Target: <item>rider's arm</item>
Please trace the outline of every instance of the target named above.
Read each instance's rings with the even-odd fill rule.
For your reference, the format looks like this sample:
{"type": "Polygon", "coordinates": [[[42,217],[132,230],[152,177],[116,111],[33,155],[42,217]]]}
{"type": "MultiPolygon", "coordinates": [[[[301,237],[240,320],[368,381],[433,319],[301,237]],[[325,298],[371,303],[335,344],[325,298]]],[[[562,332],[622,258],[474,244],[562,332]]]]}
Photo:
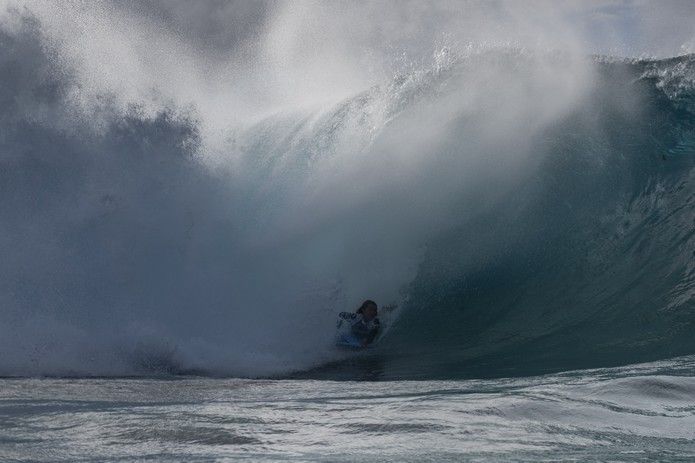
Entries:
{"type": "Polygon", "coordinates": [[[376,337],[377,336],[380,329],[380,323],[378,318],[374,320],[374,326],[367,336],[365,340],[365,345],[367,345],[371,343],[376,337]]]}

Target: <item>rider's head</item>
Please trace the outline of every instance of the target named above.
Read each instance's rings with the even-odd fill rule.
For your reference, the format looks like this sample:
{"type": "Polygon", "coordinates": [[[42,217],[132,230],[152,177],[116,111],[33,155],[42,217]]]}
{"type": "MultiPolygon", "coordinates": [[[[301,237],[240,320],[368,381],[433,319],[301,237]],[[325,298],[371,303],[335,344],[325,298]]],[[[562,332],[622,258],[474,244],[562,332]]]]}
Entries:
{"type": "Polygon", "coordinates": [[[357,311],[358,314],[362,314],[365,320],[369,321],[373,319],[377,316],[378,308],[377,310],[377,305],[374,301],[370,300],[365,300],[357,311]]]}

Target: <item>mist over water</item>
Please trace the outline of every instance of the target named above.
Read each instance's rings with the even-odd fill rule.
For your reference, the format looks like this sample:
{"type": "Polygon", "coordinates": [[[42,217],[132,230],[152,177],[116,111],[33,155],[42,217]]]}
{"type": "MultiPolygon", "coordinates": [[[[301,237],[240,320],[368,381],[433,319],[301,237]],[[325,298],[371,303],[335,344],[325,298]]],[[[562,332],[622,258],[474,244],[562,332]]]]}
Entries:
{"type": "MultiPolygon", "coordinates": [[[[0,6],[0,345],[0,375],[114,375],[184,373],[243,376],[283,375],[309,370],[311,375],[359,377],[365,370],[392,378],[456,377],[616,364],[695,352],[691,331],[695,320],[694,155],[693,90],[695,59],[690,54],[669,60],[595,57],[612,46],[586,45],[590,29],[568,20],[589,11],[572,4],[530,15],[508,3],[500,10],[473,2],[468,9],[442,3],[426,8],[410,2],[355,6],[346,3],[230,4],[47,3],[11,2],[0,6]],[[349,360],[332,348],[334,318],[338,311],[351,310],[365,298],[400,305],[377,349],[349,360]],[[209,27],[215,16],[235,19],[238,28],[209,27]],[[399,16],[418,19],[404,31],[399,16]],[[473,27],[483,19],[497,28],[473,27]]],[[[671,55],[687,51],[689,36],[668,38],[661,49],[641,52],[671,55]]]]}

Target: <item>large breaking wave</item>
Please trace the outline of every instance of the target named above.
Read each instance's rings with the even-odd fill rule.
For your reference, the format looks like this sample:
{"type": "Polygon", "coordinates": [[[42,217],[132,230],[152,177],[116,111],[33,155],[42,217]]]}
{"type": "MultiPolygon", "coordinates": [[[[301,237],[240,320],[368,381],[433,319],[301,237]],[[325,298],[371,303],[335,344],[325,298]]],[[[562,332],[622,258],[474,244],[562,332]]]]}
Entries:
{"type": "Polygon", "coordinates": [[[197,108],[165,103],[155,112],[135,103],[124,107],[108,92],[96,94],[86,110],[84,82],[70,67],[56,61],[35,20],[24,19],[12,30],[0,30],[0,375],[118,375],[189,372],[246,376],[298,374],[326,377],[442,378],[526,373],[641,361],[695,352],[695,56],[636,61],[501,49],[454,51],[443,47],[429,64],[410,69],[344,100],[307,108],[293,108],[226,129],[223,142],[211,149],[197,108]],[[401,304],[378,348],[349,359],[331,347],[334,314],[352,308],[364,298],[401,304]]]}

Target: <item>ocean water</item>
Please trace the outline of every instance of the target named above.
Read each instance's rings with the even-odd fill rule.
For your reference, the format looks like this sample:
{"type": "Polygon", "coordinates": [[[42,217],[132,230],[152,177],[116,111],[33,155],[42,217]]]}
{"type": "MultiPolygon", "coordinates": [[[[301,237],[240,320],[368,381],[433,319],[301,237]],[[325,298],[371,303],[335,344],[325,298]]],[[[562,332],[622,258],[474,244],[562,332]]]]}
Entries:
{"type": "Polygon", "coordinates": [[[102,379],[0,379],[0,460],[5,461],[47,462],[178,461],[411,461],[638,462],[643,461],[686,462],[695,460],[695,357],[683,357],[670,360],[615,368],[576,371],[541,376],[484,380],[355,382],[349,381],[216,379],[199,377],[102,379]]]}
{"type": "Polygon", "coordinates": [[[447,21],[456,11],[415,3],[323,3],[49,2],[5,0],[0,9],[0,461],[222,461],[226,460],[371,461],[691,461],[695,459],[695,84],[695,54],[660,57],[602,55],[571,33],[582,22],[565,13],[583,3],[555,5],[528,30],[551,24],[550,43],[467,38],[455,34],[477,28],[468,12],[481,11],[485,35],[518,30],[503,21],[534,16],[515,2],[471,5],[454,24],[447,21]],[[383,330],[377,343],[364,351],[344,351],[334,345],[336,314],[356,309],[365,298],[398,308],[380,313],[383,330]],[[403,29],[398,23],[413,14],[422,26],[403,29]]]}
{"type": "Polygon", "coordinates": [[[382,316],[386,330],[373,354],[358,357],[382,364],[380,379],[441,379],[532,374],[651,361],[695,352],[695,315],[695,55],[662,60],[611,59],[496,49],[441,58],[339,101],[314,108],[286,109],[225,130],[225,141],[214,144],[202,117],[169,106],[149,114],[143,109],[122,109],[106,95],[78,106],[87,85],[50,51],[36,23],[26,20],[14,31],[2,32],[0,105],[2,133],[0,157],[0,305],[0,375],[116,376],[167,373],[260,377],[306,374],[310,377],[349,379],[355,360],[332,347],[337,312],[354,310],[366,297],[399,308],[382,316]]]}

